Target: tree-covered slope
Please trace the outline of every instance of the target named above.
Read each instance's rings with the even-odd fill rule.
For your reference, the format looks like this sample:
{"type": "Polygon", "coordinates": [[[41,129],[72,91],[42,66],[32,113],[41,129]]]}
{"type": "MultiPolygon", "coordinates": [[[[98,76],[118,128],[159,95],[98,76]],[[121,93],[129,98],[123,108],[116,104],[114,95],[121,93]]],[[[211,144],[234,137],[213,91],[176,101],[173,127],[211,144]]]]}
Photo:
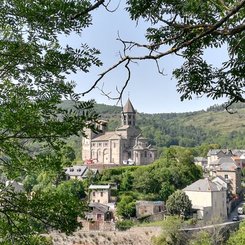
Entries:
{"type": "MultiPolygon", "coordinates": [[[[192,146],[196,146],[205,143],[218,143],[223,147],[242,148],[245,144],[245,105],[240,103],[232,106],[229,110],[234,113],[230,113],[225,109],[224,105],[218,106],[213,106],[205,110],[193,112],[179,113],[163,113],[153,114],[137,113],[137,124],[142,130],[143,135],[149,138],[150,142],[158,147],[171,146],[169,145],[192,146]]],[[[120,125],[120,115],[121,107],[101,105],[97,104],[95,109],[101,116],[101,118],[108,120],[110,130],[114,129],[120,125]]]]}
{"type": "MultiPolygon", "coordinates": [[[[245,144],[245,105],[240,103],[232,106],[230,109],[233,113],[228,113],[223,105],[217,106],[213,106],[205,110],[193,112],[179,113],[161,113],[153,114],[137,113],[137,126],[142,130],[142,134],[149,139],[149,142],[157,148],[168,147],[173,145],[177,145],[185,147],[192,147],[204,144],[218,144],[223,148],[244,148],[245,144]]],[[[108,130],[114,130],[120,126],[121,107],[117,106],[112,106],[101,104],[95,104],[95,111],[100,115],[101,119],[108,121],[108,130]]],[[[73,137],[70,141],[70,145],[75,151],[78,160],[81,160],[81,137],[73,137]]],[[[68,101],[65,101],[62,105],[66,108],[73,105],[68,101]]]]}

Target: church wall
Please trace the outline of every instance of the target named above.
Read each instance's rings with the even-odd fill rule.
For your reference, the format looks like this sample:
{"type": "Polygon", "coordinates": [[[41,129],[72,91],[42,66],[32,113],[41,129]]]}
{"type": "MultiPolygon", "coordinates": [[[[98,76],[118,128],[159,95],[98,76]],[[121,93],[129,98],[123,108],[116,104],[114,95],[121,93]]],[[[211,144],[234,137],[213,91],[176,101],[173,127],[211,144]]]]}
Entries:
{"type": "Polygon", "coordinates": [[[122,163],[121,148],[121,144],[120,140],[111,140],[110,143],[111,158],[111,162],[116,164],[120,164],[122,163]]]}
{"type": "Polygon", "coordinates": [[[141,131],[136,126],[136,113],[129,99],[123,109],[122,118],[122,122],[121,126],[116,131],[105,134],[106,124],[103,122],[99,125],[102,130],[100,134],[95,135],[90,129],[87,133],[88,138],[83,138],[82,149],[82,156],[84,161],[87,160],[92,159],[94,163],[100,163],[109,164],[107,163],[123,164],[123,161],[127,161],[132,158],[136,165],[147,164],[152,163],[155,159],[155,152],[149,149],[147,139],[141,137],[141,131]],[[135,152],[137,152],[137,157],[135,152]]]}

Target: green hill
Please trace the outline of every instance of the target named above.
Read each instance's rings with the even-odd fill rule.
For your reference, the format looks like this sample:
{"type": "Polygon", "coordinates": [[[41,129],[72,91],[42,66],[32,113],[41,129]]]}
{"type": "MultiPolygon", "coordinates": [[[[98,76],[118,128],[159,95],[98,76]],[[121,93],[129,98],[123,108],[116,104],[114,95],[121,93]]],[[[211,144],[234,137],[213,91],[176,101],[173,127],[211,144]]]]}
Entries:
{"type": "MultiPolygon", "coordinates": [[[[216,143],[221,145],[221,147],[243,148],[245,145],[245,104],[238,103],[229,108],[234,113],[230,113],[226,110],[224,105],[218,106],[213,106],[204,111],[205,110],[200,111],[183,113],[163,113],[153,114],[137,113],[137,124],[142,130],[143,135],[149,138],[151,143],[157,147],[161,147],[173,145],[177,145],[189,147],[200,145],[204,143],[216,143]]],[[[120,115],[121,107],[103,105],[97,104],[95,107],[96,111],[100,114],[102,118],[108,120],[109,124],[109,129],[112,130],[120,125],[120,115]]]]}
{"type": "MultiPolygon", "coordinates": [[[[172,145],[177,145],[185,147],[193,147],[205,144],[218,144],[223,148],[245,148],[245,104],[238,103],[232,106],[231,109],[233,113],[228,113],[225,109],[224,105],[218,106],[213,106],[205,110],[193,112],[179,113],[163,113],[153,114],[137,113],[137,126],[141,128],[143,135],[148,138],[150,143],[159,149],[163,147],[168,147],[172,145]]],[[[120,126],[121,107],[101,104],[95,104],[95,110],[101,115],[101,119],[108,120],[108,130],[113,130],[120,126]]],[[[70,141],[70,145],[75,149],[78,160],[81,158],[81,140],[77,137],[73,137],[70,141]]],[[[71,106],[70,102],[64,102],[65,106],[71,106]]]]}

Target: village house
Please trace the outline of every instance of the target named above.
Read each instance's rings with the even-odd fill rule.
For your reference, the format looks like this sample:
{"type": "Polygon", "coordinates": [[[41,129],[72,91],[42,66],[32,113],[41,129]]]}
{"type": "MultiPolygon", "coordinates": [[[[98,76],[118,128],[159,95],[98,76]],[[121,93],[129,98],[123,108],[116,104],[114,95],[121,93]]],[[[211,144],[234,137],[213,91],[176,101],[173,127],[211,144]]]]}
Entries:
{"type": "Polygon", "coordinates": [[[219,159],[223,157],[229,157],[233,156],[232,151],[227,149],[212,149],[211,151],[210,149],[207,155],[207,167],[208,169],[212,169],[216,167],[219,163],[218,162],[219,159]]]}
{"type": "Polygon", "coordinates": [[[203,170],[205,170],[208,164],[208,162],[207,158],[201,157],[194,157],[194,161],[195,165],[202,167],[203,170]]]}
{"type": "Polygon", "coordinates": [[[136,216],[137,218],[141,218],[144,217],[161,213],[165,210],[165,206],[163,201],[144,201],[140,200],[142,201],[136,201],[136,216]]]}
{"type": "Polygon", "coordinates": [[[227,217],[227,205],[226,189],[221,186],[214,183],[208,178],[200,179],[183,189],[185,193],[189,198],[192,204],[193,213],[197,218],[205,221],[209,221],[213,219],[218,220],[225,220],[227,217]]]}
{"type": "Polygon", "coordinates": [[[244,166],[245,168],[245,150],[239,149],[235,149],[231,150],[227,149],[212,149],[211,151],[210,149],[207,155],[208,165],[207,163],[207,168],[212,170],[214,168],[219,164],[218,160],[221,158],[231,157],[236,163],[236,165],[242,169],[244,166]]]}
{"type": "Polygon", "coordinates": [[[88,189],[89,189],[89,202],[92,203],[96,203],[107,204],[111,202],[111,187],[108,183],[108,185],[90,185],[88,189]]]}
{"type": "Polygon", "coordinates": [[[85,218],[89,221],[111,221],[113,219],[113,215],[112,211],[111,211],[109,206],[99,203],[91,203],[87,206],[89,206],[90,211],[85,214],[85,218]]]}
{"type": "Polygon", "coordinates": [[[96,176],[98,174],[98,170],[97,169],[89,168],[85,165],[73,165],[75,166],[67,167],[65,169],[65,173],[67,180],[72,179],[84,180],[88,178],[91,173],[92,176],[96,176]]]}
{"type": "Polygon", "coordinates": [[[232,157],[223,157],[219,159],[218,158],[216,168],[212,170],[212,175],[215,176],[220,176],[224,178],[229,184],[229,191],[234,195],[240,195],[242,191],[241,181],[242,175],[241,168],[238,166],[237,165],[235,161],[232,157]]]}
{"type": "Polygon", "coordinates": [[[121,126],[114,131],[106,131],[107,125],[106,121],[101,121],[100,125],[97,125],[101,132],[97,134],[90,129],[86,129],[86,137],[83,137],[82,142],[82,157],[84,162],[89,164],[93,163],[102,164],[129,164],[142,165],[152,163],[156,158],[156,150],[149,144],[146,138],[142,137],[140,129],[137,127],[136,116],[136,112],[129,98],[125,105],[121,114],[121,126]]]}

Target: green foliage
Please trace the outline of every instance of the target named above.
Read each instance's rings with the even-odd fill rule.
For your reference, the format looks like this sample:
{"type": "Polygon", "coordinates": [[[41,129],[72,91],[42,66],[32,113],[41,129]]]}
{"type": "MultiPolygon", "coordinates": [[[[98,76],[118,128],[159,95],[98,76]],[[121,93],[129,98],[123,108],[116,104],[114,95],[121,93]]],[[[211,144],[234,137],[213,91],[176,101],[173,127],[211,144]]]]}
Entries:
{"type": "Polygon", "coordinates": [[[201,231],[197,233],[196,233],[192,239],[190,239],[189,244],[190,245],[212,245],[213,243],[212,244],[212,239],[210,235],[207,231],[201,231]]]}
{"type": "MultiPolygon", "coordinates": [[[[181,56],[183,63],[181,67],[174,70],[173,74],[178,81],[177,90],[181,95],[181,100],[187,99],[191,99],[195,96],[201,96],[205,95],[210,98],[214,99],[226,97],[230,104],[239,101],[244,102],[243,94],[244,86],[244,65],[245,61],[244,50],[244,25],[243,21],[245,12],[244,9],[245,4],[244,1],[212,1],[190,0],[181,1],[171,0],[156,0],[152,1],[140,0],[127,0],[127,9],[132,19],[138,21],[142,19],[149,22],[149,27],[145,34],[147,41],[144,45],[137,45],[133,42],[130,42],[129,48],[125,42],[125,46],[132,52],[139,47],[145,47],[145,52],[141,56],[132,58],[132,61],[152,59],[159,60],[170,54],[177,54],[181,56]],[[227,47],[228,54],[221,64],[217,65],[213,64],[206,52],[211,48],[213,56],[220,47],[227,47]]],[[[131,56],[126,52],[125,57],[131,56]]]]}
{"type": "Polygon", "coordinates": [[[116,224],[116,228],[121,231],[124,231],[129,229],[134,225],[133,221],[129,220],[124,220],[120,221],[117,221],[116,224]]]}
{"type": "Polygon", "coordinates": [[[83,135],[86,127],[96,131],[95,124],[98,119],[98,114],[93,110],[94,101],[80,102],[80,95],[74,92],[75,84],[69,79],[69,75],[77,71],[88,72],[91,66],[98,66],[102,64],[98,58],[99,51],[85,44],[81,44],[81,48],[77,49],[60,42],[60,35],[80,34],[82,30],[90,25],[92,20],[88,10],[93,5],[88,1],[67,1],[63,0],[51,1],[28,1],[0,0],[1,9],[0,14],[0,68],[0,147],[1,151],[0,170],[8,179],[15,179],[24,183],[25,191],[17,194],[14,190],[8,190],[1,185],[0,211],[0,239],[2,244],[44,244],[44,238],[37,235],[41,232],[46,233],[50,228],[69,233],[75,230],[78,225],[77,216],[83,215],[84,206],[80,199],[84,194],[83,188],[75,183],[62,183],[63,175],[63,167],[71,164],[75,158],[74,150],[67,145],[67,140],[74,135],[83,135]],[[62,107],[61,104],[64,99],[72,101],[73,107],[62,107]]]}
{"type": "Polygon", "coordinates": [[[179,190],[178,190],[175,192],[170,196],[169,197],[166,203],[166,208],[168,213],[172,215],[177,215],[186,217],[187,216],[190,214],[192,205],[191,202],[188,197],[183,191],[179,190]]]}
{"type": "Polygon", "coordinates": [[[245,244],[245,223],[244,221],[240,223],[239,228],[239,229],[230,236],[227,242],[227,245],[241,245],[245,244]]]}
{"type": "Polygon", "coordinates": [[[135,201],[132,196],[124,195],[123,195],[117,203],[117,214],[123,217],[123,218],[127,218],[134,217],[136,213],[136,210],[135,201]]]}
{"type": "Polygon", "coordinates": [[[126,193],[135,199],[154,200],[162,200],[166,201],[169,196],[177,189],[183,188],[202,177],[202,172],[193,162],[193,158],[190,149],[187,149],[179,147],[174,147],[165,151],[161,158],[152,164],[145,166],[119,167],[120,168],[107,169],[102,172],[99,182],[114,183],[118,183],[118,192],[119,196],[126,193]]]}
{"type": "MultiPolygon", "coordinates": [[[[175,145],[185,147],[193,147],[193,156],[201,156],[205,157],[209,149],[216,148],[242,148],[245,143],[244,136],[245,136],[244,127],[245,113],[244,105],[238,104],[232,106],[232,111],[237,113],[230,114],[225,111],[224,105],[219,106],[215,109],[211,108],[206,111],[202,111],[183,113],[163,113],[153,114],[137,113],[137,126],[142,129],[142,132],[145,137],[149,139],[149,143],[156,146],[160,152],[163,147],[169,147],[175,145]]],[[[109,130],[115,130],[120,124],[120,114],[111,114],[108,112],[105,117],[109,122],[109,130]]],[[[101,111],[98,108],[97,112],[101,115],[101,111]]],[[[111,107],[107,106],[109,111],[111,107]]]]}
{"type": "Polygon", "coordinates": [[[179,217],[175,216],[169,216],[171,217],[167,217],[167,219],[163,221],[162,226],[162,231],[160,235],[156,237],[153,237],[152,241],[154,245],[183,245],[187,244],[187,240],[183,235],[183,234],[180,230],[182,227],[182,221],[179,217]]]}

